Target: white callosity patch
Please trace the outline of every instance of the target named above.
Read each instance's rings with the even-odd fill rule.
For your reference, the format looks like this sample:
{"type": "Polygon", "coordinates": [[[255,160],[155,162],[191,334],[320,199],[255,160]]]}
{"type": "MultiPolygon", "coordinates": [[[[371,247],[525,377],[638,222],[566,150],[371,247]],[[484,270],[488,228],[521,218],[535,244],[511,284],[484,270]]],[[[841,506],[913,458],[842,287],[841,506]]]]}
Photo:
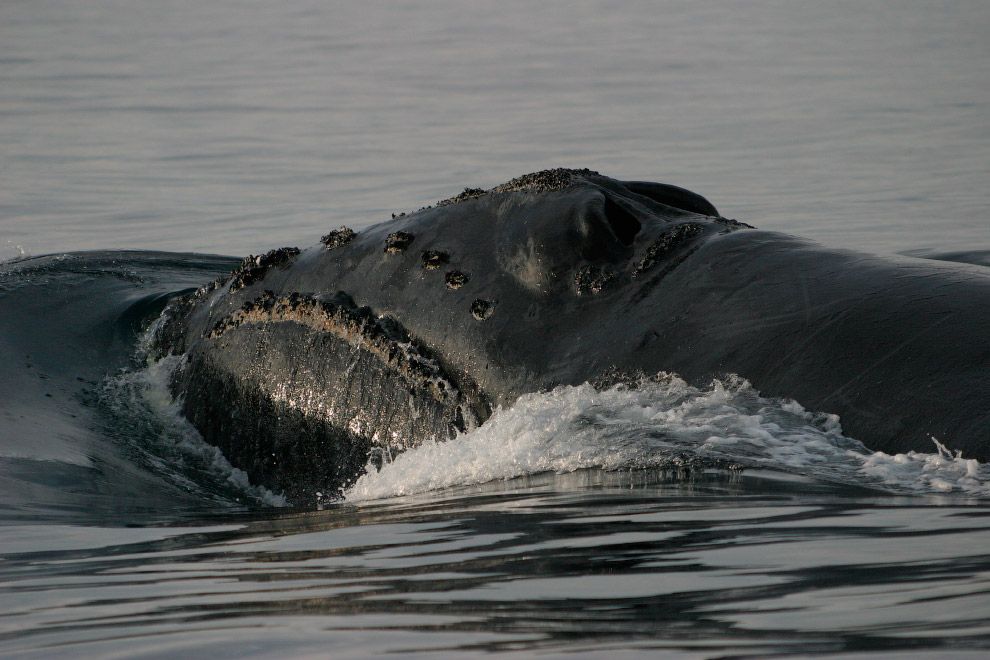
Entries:
{"type": "Polygon", "coordinates": [[[708,389],[693,388],[674,375],[641,382],[635,389],[620,385],[601,392],[589,385],[561,387],[547,393],[523,395],[510,409],[498,409],[483,426],[445,443],[428,443],[398,456],[377,472],[372,467],[345,495],[351,501],[383,498],[550,471],[568,472],[584,468],[643,469],[693,465],[716,465],[783,470],[830,482],[874,487],[894,492],[923,493],[953,492],[990,497],[990,474],[978,462],[951,456],[947,450],[936,454],[912,453],[894,456],[870,452],[860,443],[843,435],[837,416],[809,413],[793,401],[763,398],[743,379],[716,381],[708,389]]]}

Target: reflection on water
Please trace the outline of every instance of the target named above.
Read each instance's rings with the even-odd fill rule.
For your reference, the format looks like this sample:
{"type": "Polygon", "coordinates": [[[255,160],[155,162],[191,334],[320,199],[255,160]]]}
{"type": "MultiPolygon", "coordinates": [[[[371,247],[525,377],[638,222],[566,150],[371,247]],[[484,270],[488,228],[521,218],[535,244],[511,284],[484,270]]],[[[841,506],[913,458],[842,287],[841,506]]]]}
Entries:
{"type": "MultiPolygon", "coordinates": [[[[156,653],[179,655],[199,649],[221,658],[323,652],[346,658],[388,652],[457,651],[457,657],[494,651],[605,653],[614,648],[646,655],[663,648],[678,657],[747,656],[923,650],[941,658],[944,651],[986,648],[990,642],[990,623],[984,613],[990,584],[990,511],[983,503],[894,497],[764,473],[585,472],[545,475],[363,505],[343,504],[326,511],[222,516],[186,528],[42,528],[40,538],[10,548],[0,569],[4,601],[11,604],[0,620],[4,648],[43,650],[45,657],[156,653]]],[[[10,534],[32,534],[29,525],[10,534]]]]}
{"type": "MultiPolygon", "coordinates": [[[[701,3],[613,2],[387,3],[55,0],[0,4],[0,262],[28,253],[122,247],[244,255],[283,245],[307,245],[344,223],[357,229],[450,196],[467,186],[490,187],[520,174],[553,166],[589,167],[619,178],[661,180],[698,190],[729,217],[842,246],[989,264],[986,181],[990,168],[990,67],[986,66],[990,4],[907,1],[701,3]]],[[[129,404],[105,377],[133,364],[136,319],[162,303],[163,293],[201,285],[237,261],[144,254],[58,257],[10,268],[0,287],[0,655],[20,658],[365,657],[400,651],[404,657],[560,654],[572,657],[861,657],[887,651],[896,658],[984,658],[990,646],[990,508],[964,462],[873,458],[864,480],[833,478],[813,466],[794,477],[770,470],[789,465],[773,454],[765,472],[582,469],[565,475],[541,473],[467,487],[420,454],[421,482],[454,486],[401,498],[306,511],[266,508],[222,470],[215,455],[190,445],[182,427],[129,404]],[[945,468],[962,474],[946,496],[925,495],[916,484],[945,468]],[[847,484],[892,483],[914,494],[899,496],[847,484]]],[[[494,480],[526,473],[504,455],[494,480]]],[[[540,470],[573,470],[583,465],[554,464],[540,470]]]]}

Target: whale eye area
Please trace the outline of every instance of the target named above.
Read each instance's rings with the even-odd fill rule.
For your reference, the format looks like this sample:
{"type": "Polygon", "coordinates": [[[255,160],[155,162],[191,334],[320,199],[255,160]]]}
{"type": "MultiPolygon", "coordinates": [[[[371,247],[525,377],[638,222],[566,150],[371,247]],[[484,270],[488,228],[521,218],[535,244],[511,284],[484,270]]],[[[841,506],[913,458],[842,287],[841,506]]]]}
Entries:
{"type": "Polygon", "coordinates": [[[332,250],[347,244],[354,240],[356,232],[346,226],[342,226],[337,230],[332,231],[319,240],[323,243],[327,250],[332,250]]]}
{"type": "Polygon", "coordinates": [[[398,231],[387,236],[384,247],[384,252],[388,254],[399,254],[405,251],[414,239],[414,235],[408,232],[402,231],[398,231]]]}
{"type": "Polygon", "coordinates": [[[465,285],[470,279],[466,273],[458,270],[450,270],[445,275],[445,285],[447,289],[452,290],[458,289],[465,285]]]}
{"type": "Polygon", "coordinates": [[[424,250],[421,255],[423,263],[423,267],[428,270],[435,270],[440,268],[449,262],[449,254],[445,252],[432,250],[424,250]]]}
{"type": "Polygon", "coordinates": [[[475,299],[472,303],[470,310],[475,319],[482,321],[487,319],[494,313],[494,303],[490,301],[482,299],[475,299]]]}

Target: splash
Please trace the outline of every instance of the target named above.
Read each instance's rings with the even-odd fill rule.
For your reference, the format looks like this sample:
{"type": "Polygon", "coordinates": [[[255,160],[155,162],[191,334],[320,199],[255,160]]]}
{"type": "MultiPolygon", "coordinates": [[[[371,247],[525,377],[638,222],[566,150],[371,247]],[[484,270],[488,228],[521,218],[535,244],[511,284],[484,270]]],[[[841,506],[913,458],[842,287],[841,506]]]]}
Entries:
{"type": "MultiPolygon", "coordinates": [[[[843,433],[838,416],[807,411],[795,401],[762,397],[745,379],[734,377],[713,381],[707,388],[692,387],[676,375],[662,374],[631,386],[622,384],[603,391],[586,384],[524,395],[510,408],[499,408],[486,423],[447,442],[430,442],[395,456],[375,456],[366,473],[344,495],[351,502],[386,498],[545,473],[568,473],[587,468],[615,471],[663,469],[760,469],[797,474],[820,482],[873,488],[886,492],[920,495],[941,494],[990,497],[990,469],[976,460],[963,458],[933,438],[933,453],[913,452],[893,455],[871,451],[843,433]]],[[[145,366],[107,379],[102,398],[124,430],[120,434],[142,454],[144,462],[186,488],[220,500],[285,506],[285,498],[249,482],[247,474],[231,465],[218,448],[208,445],[181,413],[181,402],[173,398],[168,384],[184,358],[172,356],[156,361],[149,358],[154,326],[147,331],[136,356],[145,366]]]]}
{"type": "Polygon", "coordinates": [[[913,452],[893,456],[867,450],[861,443],[844,435],[837,416],[807,411],[794,401],[764,398],[743,378],[716,380],[707,388],[692,387],[674,375],[662,375],[631,387],[620,385],[601,392],[589,385],[561,387],[547,393],[523,395],[510,409],[498,409],[483,426],[445,443],[429,442],[393,458],[378,471],[371,467],[344,496],[350,501],[377,499],[547,472],[565,473],[585,468],[629,470],[685,466],[770,469],[804,475],[820,481],[877,488],[885,491],[916,494],[959,493],[981,497],[990,496],[990,472],[976,461],[964,459],[939,446],[935,455],[913,452]]]}
{"type": "Polygon", "coordinates": [[[110,430],[121,442],[125,442],[139,457],[140,461],[188,491],[200,493],[219,502],[235,503],[254,502],[271,506],[287,506],[285,498],[251,482],[246,473],[230,464],[219,449],[205,442],[197,430],[181,413],[182,402],[172,396],[169,384],[176,370],[180,368],[184,360],[182,356],[169,356],[156,361],[151,358],[150,344],[155,330],[153,325],[143,336],[135,356],[145,364],[142,368],[122,372],[105,380],[100,396],[101,403],[110,411],[116,430],[110,430]]]}
{"type": "Polygon", "coordinates": [[[8,240],[7,240],[0,243],[0,264],[25,258],[31,255],[20,245],[17,245],[8,240]]]}

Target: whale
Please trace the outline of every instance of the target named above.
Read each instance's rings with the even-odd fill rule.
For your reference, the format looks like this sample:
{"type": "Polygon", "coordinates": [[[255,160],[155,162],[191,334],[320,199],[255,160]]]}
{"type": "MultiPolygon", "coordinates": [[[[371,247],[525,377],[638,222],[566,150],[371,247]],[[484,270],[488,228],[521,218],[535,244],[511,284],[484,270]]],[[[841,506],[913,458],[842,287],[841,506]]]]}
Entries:
{"type": "Polygon", "coordinates": [[[732,375],[745,378],[765,396],[793,399],[809,410],[838,415],[844,431],[875,452],[931,451],[933,438],[967,458],[990,460],[990,269],[907,257],[881,257],[828,246],[724,217],[706,198],[678,186],[642,181],[619,181],[589,170],[555,169],[525,175],[488,190],[472,188],[416,212],[401,214],[357,232],[341,226],[307,249],[281,248],[245,259],[231,274],[174,298],[154,331],[158,354],[180,356],[171,385],[192,425],[250,478],[300,504],[334,499],[364,471],[426,441],[443,441],[482,425],[498,407],[510,406],[523,394],[589,382],[601,387],[668,372],[699,385],[732,375]]]}

